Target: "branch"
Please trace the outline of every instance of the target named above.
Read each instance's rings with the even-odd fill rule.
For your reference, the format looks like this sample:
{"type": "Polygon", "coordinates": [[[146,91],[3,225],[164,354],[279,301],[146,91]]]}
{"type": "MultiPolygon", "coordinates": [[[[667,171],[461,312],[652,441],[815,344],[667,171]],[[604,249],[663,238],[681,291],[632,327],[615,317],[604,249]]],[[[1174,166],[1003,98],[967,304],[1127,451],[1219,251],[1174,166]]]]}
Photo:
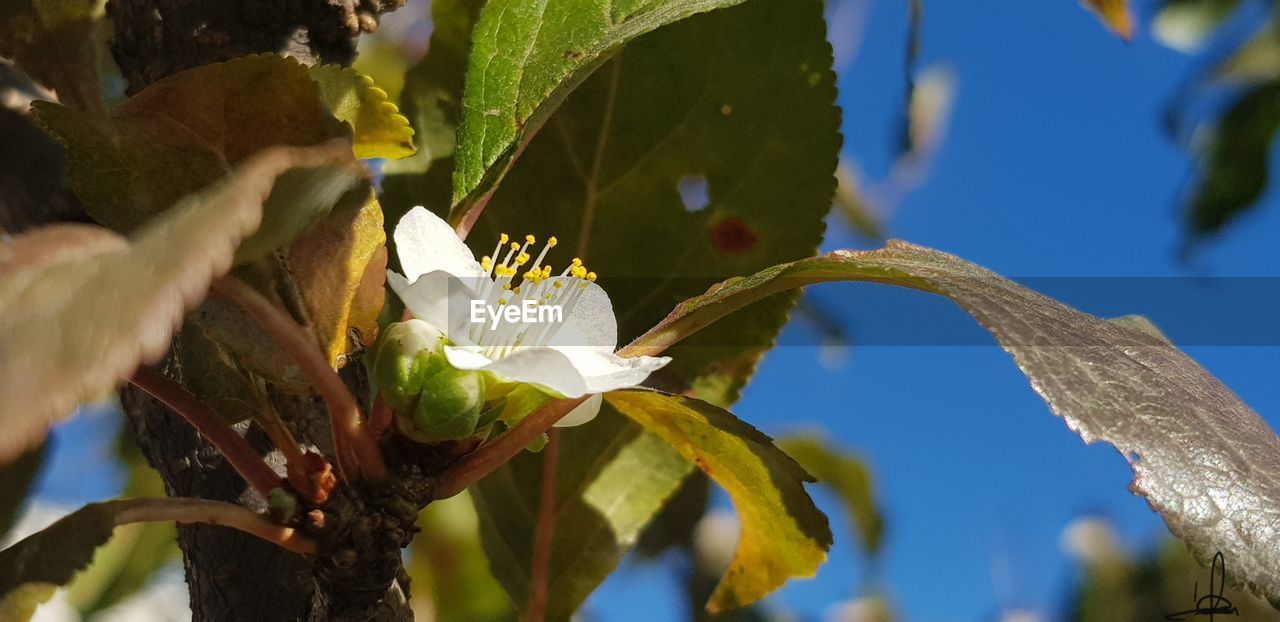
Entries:
{"type": "Polygon", "coordinates": [[[202,523],[229,527],[255,536],[293,552],[306,555],[316,554],[315,543],[292,528],[277,524],[242,506],[226,502],[202,499],[180,497],[176,498],[141,498],[107,502],[115,511],[115,524],[120,525],[139,522],[174,521],[181,523],[202,523]]]}
{"type": "Polygon", "coordinates": [[[588,395],[579,398],[551,400],[529,415],[509,431],[460,460],[437,480],[433,496],[435,500],[448,498],[458,494],[511,459],[586,399],[588,395]]]}
{"type": "Polygon", "coordinates": [[[387,470],[379,445],[365,425],[356,400],[334,369],[329,366],[315,340],[305,330],[246,283],[233,277],[224,277],[213,282],[212,289],[239,304],[258,322],[297,363],[324,400],[329,412],[338,464],[343,475],[350,480],[364,476],[376,482],[387,478],[387,470]]]}
{"type": "Polygon", "coordinates": [[[281,486],[282,480],[265,462],[257,452],[219,416],[181,385],[156,370],[143,366],[136,371],[130,382],[166,405],[189,422],[202,435],[210,441],[249,485],[265,497],[274,489],[281,486]]]}
{"type": "Polygon", "coordinates": [[[559,431],[553,428],[549,433],[549,442],[543,450],[543,464],[538,515],[536,524],[529,599],[524,622],[543,622],[548,599],[548,592],[552,547],[554,536],[556,512],[556,481],[557,475],[559,431]]]}

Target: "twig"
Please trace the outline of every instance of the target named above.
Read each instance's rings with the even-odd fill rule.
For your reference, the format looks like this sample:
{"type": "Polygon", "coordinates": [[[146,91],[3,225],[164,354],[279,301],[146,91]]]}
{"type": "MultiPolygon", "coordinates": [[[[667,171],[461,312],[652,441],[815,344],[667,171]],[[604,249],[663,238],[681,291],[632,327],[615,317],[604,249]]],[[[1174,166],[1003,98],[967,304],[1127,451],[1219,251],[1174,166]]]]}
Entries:
{"type": "Polygon", "coordinates": [[[556,505],[556,483],[557,475],[559,430],[553,429],[549,431],[549,442],[542,452],[543,464],[538,514],[535,530],[535,537],[531,573],[529,601],[524,618],[524,622],[543,622],[548,600],[548,592],[552,547],[555,529],[556,505]]]}
{"type": "Polygon", "coordinates": [[[579,398],[551,400],[527,416],[518,424],[492,442],[482,446],[476,451],[462,459],[437,479],[433,497],[438,500],[455,496],[511,459],[587,398],[583,396],[579,398]]]}
{"type": "Polygon", "coordinates": [[[181,523],[203,523],[230,527],[258,537],[296,553],[310,555],[316,552],[315,543],[292,528],[277,524],[245,507],[226,502],[192,498],[140,498],[106,502],[102,505],[113,506],[116,525],[140,522],[173,521],[181,523]]]}
{"type": "Polygon", "coordinates": [[[351,480],[362,476],[377,481],[387,478],[387,470],[380,448],[366,426],[355,399],[335,370],[331,368],[312,337],[284,313],[246,283],[233,277],[224,277],[213,282],[212,289],[238,303],[260,324],[295,361],[323,398],[329,411],[338,463],[343,476],[351,480]]]}
{"type": "Polygon", "coordinates": [[[202,435],[211,442],[251,487],[266,497],[272,490],[281,486],[282,480],[252,447],[209,407],[176,382],[153,369],[143,366],[136,371],[130,382],[166,405],[185,419],[202,435]]]}

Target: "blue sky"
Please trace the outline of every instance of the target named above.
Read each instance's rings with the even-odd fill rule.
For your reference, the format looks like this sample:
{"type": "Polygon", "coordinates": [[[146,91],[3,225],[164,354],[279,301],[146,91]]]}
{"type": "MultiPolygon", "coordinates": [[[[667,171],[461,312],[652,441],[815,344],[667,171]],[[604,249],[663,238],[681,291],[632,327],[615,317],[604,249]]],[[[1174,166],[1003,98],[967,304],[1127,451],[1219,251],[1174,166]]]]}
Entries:
{"type": "MultiPolygon", "coordinates": [[[[1175,256],[1182,239],[1176,209],[1192,162],[1162,131],[1159,118],[1176,87],[1202,62],[1162,47],[1143,31],[1131,46],[1115,39],[1074,1],[1030,2],[974,0],[967,2],[926,2],[922,61],[949,63],[960,85],[949,134],[924,185],[900,205],[888,225],[893,236],[945,250],[1008,275],[1020,277],[1274,276],[1280,274],[1280,256],[1274,249],[1280,214],[1273,198],[1202,250],[1189,265],[1175,256]]],[[[1129,494],[1130,469],[1109,445],[1087,446],[1047,409],[1004,352],[992,346],[855,346],[840,369],[823,368],[815,348],[786,344],[770,354],[734,412],[774,434],[821,425],[840,444],[865,456],[875,473],[889,529],[876,580],[905,619],[924,621],[989,620],[1002,608],[1023,607],[1051,615],[1061,606],[1073,569],[1058,545],[1062,528],[1083,513],[1109,517],[1131,547],[1149,546],[1168,532],[1142,499],[1129,494]]],[[[901,66],[907,2],[874,2],[858,57],[839,79],[847,154],[872,178],[883,177],[890,166],[904,89],[901,66]]],[[[918,313],[949,327],[973,327],[962,343],[991,343],[962,312],[943,299],[868,285],[823,285],[811,290],[812,300],[837,313],[857,334],[895,325],[886,308],[918,313]]],[[[1276,427],[1280,411],[1273,370],[1280,369],[1280,347],[1192,347],[1188,351],[1276,427]]],[[[776,598],[788,608],[816,620],[830,603],[849,597],[865,571],[853,550],[854,537],[839,523],[836,547],[815,580],[791,582],[776,598]]],[[[631,567],[614,576],[592,600],[606,620],[657,620],[672,597],[674,582],[652,568],[631,567]]],[[[1142,313],[1161,323],[1194,327],[1198,321],[1175,296],[1115,302],[1088,296],[1074,304],[1099,315],[1142,313]]],[[[868,245],[834,220],[825,249],[868,245]]],[[[1215,297],[1213,288],[1185,287],[1182,303],[1200,308],[1215,297]]],[[[814,343],[811,329],[793,323],[782,343],[814,343]]],[[[819,502],[839,521],[839,508],[819,493],[819,502]]]]}
{"type": "MultiPolygon", "coordinates": [[[[1190,265],[1175,260],[1181,232],[1175,208],[1192,163],[1158,125],[1166,101],[1199,62],[1160,46],[1143,33],[1129,46],[1114,38],[1073,0],[927,2],[922,61],[949,63],[960,84],[950,130],[925,185],[899,205],[888,225],[893,236],[946,250],[1005,274],[1021,277],[1275,276],[1280,273],[1280,256],[1273,250],[1280,217],[1274,197],[1200,252],[1190,265]]],[[[1040,401],[1006,355],[994,346],[855,346],[843,366],[831,370],[819,361],[810,327],[791,325],[734,411],[773,434],[822,427],[839,444],[864,455],[874,471],[889,531],[875,581],[908,621],[985,620],[1014,605],[1051,613],[1061,604],[1072,570],[1058,547],[1061,529],[1083,513],[1110,517],[1131,546],[1149,546],[1166,532],[1158,517],[1127,491],[1130,469],[1109,445],[1086,446],[1040,401]]],[[[839,77],[847,154],[872,178],[884,177],[891,163],[903,93],[901,66],[907,2],[875,1],[858,57],[839,77]]],[[[990,343],[963,313],[942,299],[867,285],[823,285],[811,291],[813,302],[837,313],[858,334],[892,328],[899,309],[922,314],[975,344],[990,343]]],[[[113,419],[79,417],[57,436],[63,448],[40,484],[43,498],[71,504],[116,488],[104,439],[115,429],[113,419]]],[[[1280,418],[1280,394],[1273,385],[1280,354],[1278,347],[1194,347],[1188,351],[1276,426],[1280,418]]],[[[678,609],[675,579],[661,567],[628,565],[591,598],[593,612],[617,621],[669,619],[678,609]]],[[[816,620],[829,604],[846,598],[867,577],[837,507],[819,491],[818,499],[837,524],[837,546],[815,580],[793,582],[778,594],[780,604],[816,620]]],[[[1140,312],[1168,325],[1187,325],[1187,308],[1170,299],[1110,301],[1087,297],[1074,303],[1101,316],[1140,312]]],[[[834,220],[825,249],[868,245],[834,220]]],[[[1213,299],[1214,291],[1186,289],[1187,306],[1213,299]]]]}

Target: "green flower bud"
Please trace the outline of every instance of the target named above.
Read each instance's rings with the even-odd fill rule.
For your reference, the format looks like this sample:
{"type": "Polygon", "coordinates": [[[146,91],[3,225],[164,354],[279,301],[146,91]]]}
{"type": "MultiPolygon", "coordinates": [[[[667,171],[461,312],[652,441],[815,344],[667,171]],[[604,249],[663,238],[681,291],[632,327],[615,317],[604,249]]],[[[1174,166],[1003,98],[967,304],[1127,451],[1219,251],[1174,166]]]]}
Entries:
{"type": "Polygon", "coordinates": [[[381,335],[375,356],[372,375],[375,386],[389,408],[396,413],[412,412],[427,379],[448,366],[442,350],[447,338],[442,331],[421,320],[414,319],[389,325],[381,335]]]}
{"type": "Polygon", "coordinates": [[[447,366],[425,379],[415,408],[410,412],[397,414],[397,421],[401,431],[414,440],[429,443],[464,439],[474,433],[480,419],[485,395],[485,380],[482,372],[460,370],[447,366]]]}

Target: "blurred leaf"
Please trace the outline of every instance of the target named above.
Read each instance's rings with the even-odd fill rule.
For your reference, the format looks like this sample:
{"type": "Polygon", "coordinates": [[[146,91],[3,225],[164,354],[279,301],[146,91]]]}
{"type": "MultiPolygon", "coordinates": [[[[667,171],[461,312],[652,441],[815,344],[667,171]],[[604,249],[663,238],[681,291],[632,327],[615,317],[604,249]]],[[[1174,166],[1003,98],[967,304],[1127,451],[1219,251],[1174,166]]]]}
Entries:
{"type": "Polygon", "coordinates": [[[478,519],[469,494],[465,492],[458,496],[433,502],[419,514],[418,525],[426,535],[414,539],[410,546],[411,558],[406,567],[413,587],[411,602],[420,619],[434,619],[452,622],[494,622],[515,620],[514,612],[506,593],[490,573],[478,532],[478,519]]]}
{"type": "Polygon", "coordinates": [[[734,558],[706,607],[713,613],[746,606],[766,596],[792,577],[811,577],[825,559],[833,539],[825,516],[815,507],[801,484],[814,479],[772,443],[770,438],[728,412],[700,400],[643,390],[629,390],[606,393],[606,401],[651,433],[662,438],[727,491],[740,517],[741,532],[734,558]]]}
{"type": "Polygon", "coordinates": [[[54,90],[62,103],[94,116],[102,115],[99,76],[98,46],[95,33],[103,11],[102,0],[0,0],[0,56],[14,60],[32,79],[54,90]]]}
{"type": "Polygon", "coordinates": [[[852,168],[842,162],[836,171],[837,187],[835,195],[835,204],[845,219],[857,232],[866,237],[877,240],[885,239],[885,234],[879,216],[873,210],[860,191],[858,180],[852,168]]]}
{"type": "Polygon", "coordinates": [[[821,438],[810,436],[801,436],[778,440],[778,446],[795,460],[799,465],[816,478],[818,484],[829,487],[844,506],[862,543],[864,554],[873,555],[878,553],[882,542],[884,526],[882,517],[873,492],[873,483],[867,468],[858,456],[829,447],[821,438]]]}
{"type": "Polygon", "coordinates": [[[387,164],[380,198],[386,211],[386,223],[394,223],[412,207],[422,205],[443,217],[447,216],[451,202],[456,138],[467,58],[474,26],[484,3],[467,0],[434,0],[431,4],[433,30],[426,56],[406,73],[401,106],[415,130],[416,155],[387,164]]]}
{"type": "Polygon", "coordinates": [[[1200,177],[1187,210],[1187,225],[1192,233],[1201,235],[1217,232],[1239,215],[1255,205],[1268,184],[1270,147],[1280,124],[1280,80],[1259,85],[1246,93],[1232,105],[1198,149],[1200,177]]]}
{"type": "Polygon", "coordinates": [[[413,138],[414,132],[409,126],[409,122],[388,99],[387,93],[376,85],[373,79],[351,68],[332,65],[321,65],[310,68],[310,74],[319,86],[321,96],[334,116],[352,126],[354,154],[359,158],[402,158],[412,155],[415,150],[413,138]]]}
{"type": "MultiPolygon", "coordinates": [[[[109,541],[116,524],[116,515],[120,506],[116,503],[108,502],[87,505],[28,537],[0,552],[0,612],[5,611],[11,603],[10,598],[23,598],[27,595],[20,588],[32,589],[36,586],[62,586],[70,582],[77,572],[87,567],[93,559],[97,548],[109,541]]],[[[50,590],[35,602],[42,602],[50,596],[54,590],[50,590]]]]}
{"type": "MultiPolygon", "coordinates": [[[[54,590],[47,588],[65,585],[94,559],[96,550],[108,541],[118,526],[150,521],[179,522],[206,521],[216,516],[218,521],[224,521],[234,514],[236,522],[247,516],[255,529],[292,531],[287,528],[269,523],[264,518],[256,517],[240,506],[224,502],[190,498],[148,498],[119,500],[89,504],[5,549],[0,552],[0,614],[23,610],[34,602],[41,602],[51,596],[54,590]]],[[[273,535],[284,537],[281,532],[273,535]]]]}
{"type": "MultiPolygon", "coordinates": [[[[690,464],[662,440],[637,428],[607,407],[592,424],[560,430],[556,486],[556,516],[548,591],[547,620],[566,620],[617,565],[622,556],[635,544],[641,530],[690,471],[690,464]]],[[[526,606],[530,592],[530,577],[544,453],[525,452],[470,488],[480,520],[482,541],[494,576],[501,583],[519,610],[526,606]]]]}
{"type": "Polygon", "coordinates": [[[846,163],[841,163],[836,170],[836,206],[840,213],[856,232],[873,239],[884,239],[884,230],[879,219],[879,215],[875,214],[860,190],[858,180],[853,170],[846,163]]]}
{"type": "Polygon", "coordinates": [[[947,254],[896,241],[878,251],[841,251],[772,268],[747,278],[728,281],[677,307],[667,319],[622,352],[631,355],[650,352],[775,292],[818,282],[852,280],[872,281],[923,290],[951,298],[996,336],[1053,411],[1087,442],[1106,440],[1125,456],[1136,474],[1131,490],[1146,497],[1151,507],[1162,514],[1170,530],[1205,555],[1221,550],[1232,563],[1231,577],[1280,602],[1280,569],[1272,561],[1280,557],[1280,533],[1272,528],[1279,509],[1280,485],[1267,474],[1280,471],[1280,438],[1226,387],[1165,340],[1145,330],[1087,315],[1030,291],[991,272],[947,254]]]}
{"type": "MultiPolygon", "coordinates": [[[[351,223],[351,209],[343,210],[342,205],[354,207],[358,211],[362,203],[359,197],[366,192],[363,187],[359,187],[360,178],[355,175],[334,175],[332,167],[298,167],[287,171],[278,178],[275,185],[262,206],[262,222],[258,231],[242,242],[235,255],[235,265],[242,265],[262,259],[278,249],[293,243],[293,249],[306,243],[306,239],[298,237],[310,230],[308,238],[317,234],[313,225],[329,216],[330,227],[351,223]],[[343,214],[329,215],[336,206],[343,214]],[[356,193],[353,202],[348,195],[349,191],[356,193]]],[[[345,248],[336,245],[325,250],[336,255],[345,248]]],[[[381,231],[376,237],[380,247],[381,231]]],[[[363,264],[355,268],[363,271],[363,264]]]]}
{"type": "MultiPolygon", "coordinates": [[[[498,183],[518,151],[539,129],[566,97],[621,46],[635,37],[701,12],[737,4],[742,0],[658,0],[599,3],[591,9],[571,0],[495,0],[485,4],[475,31],[466,77],[453,196],[455,205],[470,196],[482,196],[498,183]]],[[[454,216],[460,218],[474,203],[463,204],[454,216]]]]}
{"type": "Polygon", "coordinates": [[[1234,85],[1250,85],[1280,79],[1280,21],[1275,16],[1257,31],[1251,38],[1212,71],[1212,79],[1234,85]]]}
{"type": "Polygon", "coordinates": [[[288,248],[286,262],[315,331],[331,364],[338,368],[345,363],[344,355],[353,349],[352,331],[362,346],[371,345],[377,331],[377,317],[384,300],[387,257],[381,207],[367,186],[357,189],[356,199],[336,208],[288,248]]]}
{"type": "Polygon", "coordinates": [[[1132,12],[1129,6],[1129,0],[1082,0],[1083,4],[1097,15],[1101,22],[1111,31],[1126,42],[1131,41],[1133,36],[1134,24],[1132,12]]]}
{"type": "Polygon", "coordinates": [[[1234,11],[1240,0],[1164,0],[1152,24],[1152,32],[1156,39],[1166,46],[1185,53],[1190,53],[1199,49],[1207,37],[1234,11]]]}
{"type": "Polygon", "coordinates": [[[140,364],[156,361],[165,351],[185,312],[202,299],[211,280],[227,271],[240,241],[258,230],[263,206],[277,178],[292,168],[326,168],[331,177],[353,179],[359,176],[346,146],[307,149],[279,148],[264,152],[209,189],[188,197],[136,233],[129,243],[87,226],[46,228],[0,243],[0,404],[24,404],[24,409],[0,411],[0,462],[8,462],[42,436],[49,424],[70,414],[76,405],[110,390],[140,364]],[[49,261],[30,263],[20,259],[25,249],[47,247],[42,240],[77,240],[83,256],[64,253],[49,261]]]}
{"type": "MultiPolygon", "coordinates": [[[[760,0],[687,19],[635,40],[581,85],[534,139],[491,200],[468,239],[478,256],[491,252],[498,233],[556,235],[561,243],[548,258],[558,264],[577,254],[597,273],[618,314],[620,338],[625,341],[652,326],[676,304],[718,281],[812,254],[823,236],[823,218],[831,209],[839,139],[830,48],[826,41],[821,2],[814,0],[760,0]],[[680,191],[704,189],[705,205],[691,211],[680,191]]],[[[699,398],[730,404],[782,327],[795,296],[783,295],[711,331],[672,353],[675,361],[653,378],[667,389],[694,387],[699,398]]]]}
{"type": "Polygon", "coordinates": [[[11,463],[0,465],[0,540],[4,537],[14,525],[25,503],[43,464],[49,446],[47,442],[24,453],[11,463]]]}
{"type": "MultiPolygon", "coordinates": [[[[98,550],[91,565],[84,571],[76,575],[68,588],[69,599],[83,618],[87,618],[132,596],[145,587],[158,570],[167,563],[179,558],[176,527],[167,521],[123,526],[116,530],[113,538],[98,550]]],[[[163,496],[165,492],[164,484],[158,473],[151,468],[132,441],[129,430],[124,426],[117,441],[120,458],[129,473],[123,494],[128,497],[151,496],[163,496]]]]}
{"type": "MultiPolygon", "coordinates": [[[[35,104],[39,120],[67,146],[70,177],[75,190],[93,219],[117,231],[131,231],[186,195],[217,181],[233,167],[264,148],[275,145],[313,145],[344,135],[343,124],[331,117],[308,70],[294,59],[270,55],[257,55],[185,70],[156,82],[110,111],[106,124],[77,111],[46,103],[35,104]]],[[[320,179],[297,176],[299,184],[320,179]]]]}

